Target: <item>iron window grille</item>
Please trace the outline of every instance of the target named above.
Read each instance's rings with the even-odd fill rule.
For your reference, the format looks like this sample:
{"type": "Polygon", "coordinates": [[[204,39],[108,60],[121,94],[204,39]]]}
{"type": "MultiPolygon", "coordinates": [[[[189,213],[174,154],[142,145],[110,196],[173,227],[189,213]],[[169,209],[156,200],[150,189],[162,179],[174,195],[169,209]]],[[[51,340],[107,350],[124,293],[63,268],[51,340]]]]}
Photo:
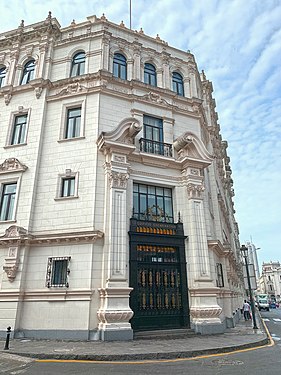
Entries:
{"type": "Polygon", "coordinates": [[[8,184],[3,184],[2,187],[1,197],[0,206],[0,221],[5,221],[12,220],[14,211],[16,194],[17,184],[18,183],[12,183],[8,184]]]}
{"type": "Polygon", "coordinates": [[[156,69],[153,65],[149,63],[145,63],[144,70],[144,83],[154,86],[157,86],[156,69]]]}
{"type": "Polygon", "coordinates": [[[69,273],[70,275],[69,263],[71,259],[70,255],[69,257],[49,257],[48,260],[46,279],[46,285],[48,288],[53,287],[69,287],[69,273]]]}
{"type": "Polygon", "coordinates": [[[1,69],[0,67],[0,89],[3,85],[4,86],[5,79],[6,75],[6,67],[2,67],[1,69]]]}
{"type": "Polygon", "coordinates": [[[31,80],[34,78],[35,64],[35,60],[29,60],[25,65],[23,71],[21,82],[20,84],[22,85],[26,84],[31,80]]]}
{"type": "Polygon", "coordinates": [[[177,93],[180,96],[184,96],[184,88],[183,79],[181,75],[179,73],[175,72],[172,75],[173,91],[177,93]]]}
{"type": "Polygon", "coordinates": [[[75,54],[72,60],[71,71],[70,75],[71,77],[83,75],[85,71],[85,59],[86,57],[84,52],[80,52],[76,54],[75,54]]]}
{"type": "Polygon", "coordinates": [[[11,141],[11,145],[14,145],[21,144],[25,143],[26,136],[27,122],[27,114],[23,114],[25,115],[21,115],[15,116],[12,133],[11,141]]]}
{"type": "Polygon", "coordinates": [[[127,62],[125,56],[119,53],[115,53],[114,55],[113,62],[113,76],[117,78],[122,78],[120,79],[126,80],[127,78],[127,62]]]}
{"type": "Polygon", "coordinates": [[[76,107],[78,108],[72,108],[67,110],[67,115],[65,133],[65,137],[66,139],[75,138],[80,136],[81,120],[81,107],[76,107]]]}
{"type": "Polygon", "coordinates": [[[224,283],[223,272],[222,264],[221,263],[217,263],[216,265],[217,281],[217,287],[224,287],[224,283]]]}
{"type": "Polygon", "coordinates": [[[169,188],[160,187],[134,183],[133,188],[133,217],[139,220],[143,220],[161,222],[172,223],[174,222],[173,215],[172,194],[172,190],[169,188]]]}

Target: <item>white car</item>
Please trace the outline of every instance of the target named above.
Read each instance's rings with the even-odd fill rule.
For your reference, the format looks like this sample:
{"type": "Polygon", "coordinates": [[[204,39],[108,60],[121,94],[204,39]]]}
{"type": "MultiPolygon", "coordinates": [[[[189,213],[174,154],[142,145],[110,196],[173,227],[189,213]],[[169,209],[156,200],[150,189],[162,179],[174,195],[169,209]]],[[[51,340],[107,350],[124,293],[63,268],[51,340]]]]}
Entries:
{"type": "Polygon", "coordinates": [[[259,311],[264,310],[270,311],[269,310],[269,302],[265,299],[263,300],[259,300],[258,303],[258,307],[259,311]]]}

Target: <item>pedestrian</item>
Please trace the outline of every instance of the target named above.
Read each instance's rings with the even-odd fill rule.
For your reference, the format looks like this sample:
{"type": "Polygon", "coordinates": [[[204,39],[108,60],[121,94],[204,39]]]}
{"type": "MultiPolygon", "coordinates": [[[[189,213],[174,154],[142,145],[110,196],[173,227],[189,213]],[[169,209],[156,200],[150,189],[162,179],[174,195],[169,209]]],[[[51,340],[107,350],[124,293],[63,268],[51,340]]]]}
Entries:
{"type": "Polygon", "coordinates": [[[243,308],[243,312],[245,321],[247,321],[247,320],[251,319],[250,310],[250,305],[245,299],[244,301],[243,308]]]}

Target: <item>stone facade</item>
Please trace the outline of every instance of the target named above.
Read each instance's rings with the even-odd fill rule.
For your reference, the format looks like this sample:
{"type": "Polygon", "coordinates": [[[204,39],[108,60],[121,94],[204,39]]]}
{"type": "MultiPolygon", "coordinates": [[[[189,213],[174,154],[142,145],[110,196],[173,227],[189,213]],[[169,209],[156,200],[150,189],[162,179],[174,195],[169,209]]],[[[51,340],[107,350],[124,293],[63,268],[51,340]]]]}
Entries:
{"type": "MultiPolygon", "coordinates": [[[[178,321],[200,333],[223,332],[226,326],[234,326],[243,295],[243,278],[239,253],[238,227],[234,217],[233,197],[234,193],[226,141],[221,138],[212,85],[203,72],[199,74],[193,54],[172,48],[164,41],[110,22],[104,17],[90,16],[85,22],[64,28],[49,14],[46,20],[29,26],[22,24],[16,29],[0,35],[0,115],[1,119],[0,158],[1,211],[0,232],[0,331],[4,334],[7,326],[11,326],[16,337],[88,339],[95,340],[133,339],[132,321],[135,314],[132,299],[138,290],[132,272],[131,246],[133,235],[128,235],[134,218],[152,225],[146,235],[148,242],[162,241],[161,251],[176,252],[183,245],[184,249],[178,271],[182,278],[181,287],[184,308],[178,303],[178,311],[185,311],[178,321]],[[163,247],[171,232],[176,242],[181,235],[178,247],[163,247]],[[152,195],[147,194],[145,204],[136,188],[157,191],[152,195]],[[137,198],[145,208],[136,210],[137,198]],[[149,205],[149,198],[158,203],[149,205]]],[[[174,291],[159,296],[158,305],[168,311],[177,310],[174,291]]],[[[150,292],[150,307],[157,319],[157,309],[150,292]]],[[[149,261],[160,263],[164,258],[151,256],[149,261]]],[[[174,289],[173,272],[168,270],[171,284],[174,289]]],[[[150,309],[144,296],[142,309],[150,309]]]]}
{"type": "Polygon", "coordinates": [[[267,294],[271,298],[275,298],[276,301],[280,302],[281,298],[281,266],[279,261],[274,261],[276,262],[270,261],[272,262],[264,262],[262,265],[262,272],[260,278],[260,289],[261,293],[263,293],[267,294]]]}

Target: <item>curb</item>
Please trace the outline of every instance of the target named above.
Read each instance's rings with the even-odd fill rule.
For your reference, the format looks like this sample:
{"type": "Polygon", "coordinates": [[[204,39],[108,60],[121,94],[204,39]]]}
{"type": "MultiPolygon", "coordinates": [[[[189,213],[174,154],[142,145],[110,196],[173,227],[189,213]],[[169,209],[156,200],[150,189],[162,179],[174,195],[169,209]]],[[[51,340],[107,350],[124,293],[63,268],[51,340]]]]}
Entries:
{"type": "Polygon", "coordinates": [[[254,348],[267,345],[271,340],[267,337],[263,339],[255,342],[233,346],[228,346],[220,348],[215,348],[200,350],[189,351],[175,352],[168,352],[128,354],[111,355],[79,354],[60,354],[56,353],[52,354],[36,353],[23,353],[16,351],[9,351],[10,354],[14,354],[19,356],[32,358],[40,360],[73,360],[104,361],[108,361],[112,362],[121,361],[146,360],[163,360],[178,359],[191,358],[205,355],[218,354],[230,353],[239,350],[254,348]]]}

